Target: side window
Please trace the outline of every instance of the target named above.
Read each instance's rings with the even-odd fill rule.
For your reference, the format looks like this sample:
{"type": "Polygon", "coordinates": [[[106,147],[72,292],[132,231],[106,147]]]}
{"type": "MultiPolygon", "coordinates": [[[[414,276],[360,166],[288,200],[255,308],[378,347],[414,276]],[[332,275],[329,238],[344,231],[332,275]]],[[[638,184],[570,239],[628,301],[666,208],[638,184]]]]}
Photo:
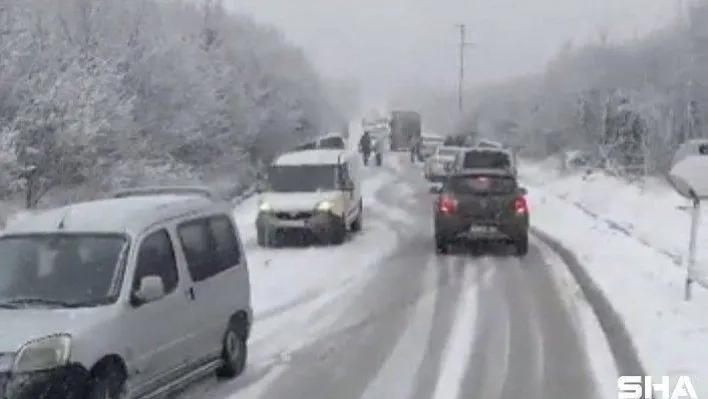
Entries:
{"type": "Polygon", "coordinates": [[[144,239],[140,245],[137,258],[137,263],[132,288],[135,290],[139,289],[141,278],[148,276],[157,276],[162,279],[166,293],[170,293],[176,289],[179,280],[172,243],[169,234],[166,230],[162,229],[151,234],[144,239]]]}
{"type": "Polygon", "coordinates": [[[208,219],[199,219],[178,225],[178,233],[180,241],[184,251],[189,273],[193,281],[197,282],[205,280],[216,274],[220,271],[213,252],[208,223],[208,219]]]}
{"type": "Polygon", "coordinates": [[[209,219],[209,228],[215,244],[215,251],[218,255],[221,271],[231,268],[239,264],[241,259],[240,247],[236,232],[230,219],[226,216],[218,216],[209,219]]]}

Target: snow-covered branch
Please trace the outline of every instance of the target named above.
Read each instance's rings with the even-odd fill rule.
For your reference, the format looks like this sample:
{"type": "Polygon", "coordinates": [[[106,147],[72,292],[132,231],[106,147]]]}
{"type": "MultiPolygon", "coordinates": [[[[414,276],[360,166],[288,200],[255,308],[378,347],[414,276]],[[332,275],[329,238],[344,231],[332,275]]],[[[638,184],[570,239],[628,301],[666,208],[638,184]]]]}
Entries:
{"type": "Polygon", "coordinates": [[[322,123],[335,112],[328,104],[328,94],[302,51],[287,44],[279,32],[259,25],[245,17],[229,14],[218,0],[200,2],[143,0],[27,0],[10,2],[0,10],[0,166],[0,195],[31,192],[26,199],[27,206],[35,206],[45,192],[80,185],[104,190],[120,184],[151,183],[159,174],[161,179],[202,179],[216,169],[233,168],[232,177],[249,176],[253,173],[244,169],[244,153],[255,163],[268,159],[286,146],[323,129],[322,123]],[[135,165],[146,168],[141,173],[135,165]]]}

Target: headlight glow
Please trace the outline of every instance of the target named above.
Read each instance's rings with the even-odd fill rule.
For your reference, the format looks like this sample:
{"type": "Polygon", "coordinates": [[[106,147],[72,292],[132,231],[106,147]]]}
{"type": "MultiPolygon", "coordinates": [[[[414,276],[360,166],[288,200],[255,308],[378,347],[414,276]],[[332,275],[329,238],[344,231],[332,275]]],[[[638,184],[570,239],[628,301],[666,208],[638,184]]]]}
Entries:
{"type": "Polygon", "coordinates": [[[41,338],[36,340],[30,341],[23,345],[18,352],[14,360],[13,369],[14,372],[29,372],[53,369],[64,366],[69,363],[71,352],[71,337],[66,334],[59,334],[41,338]]]}
{"type": "Polygon", "coordinates": [[[272,211],[273,208],[272,207],[269,203],[265,202],[261,202],[259,205],[259,211],[263,212],[267,212],[272,211]]]}
{"type": "Polygon", "coordinates": [[[334,203],[330,201],[323,201],[319,203],[318,203],[315,208],[318,211],[330,211],[334,207],[334,203]]]}

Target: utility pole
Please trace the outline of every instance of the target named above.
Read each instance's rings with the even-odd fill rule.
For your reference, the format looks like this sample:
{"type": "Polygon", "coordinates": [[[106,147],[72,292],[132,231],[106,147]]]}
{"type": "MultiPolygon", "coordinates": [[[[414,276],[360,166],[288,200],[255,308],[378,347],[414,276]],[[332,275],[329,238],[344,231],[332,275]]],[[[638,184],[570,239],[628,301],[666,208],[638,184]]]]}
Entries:
{"type": "Polygon", "coordinates": [[[466,24],[458,24],[457,27],[459,30],[460,35],[459,52],[459,65],[458,88],[458,110],[461,115],[464,110],[464,104],[463,100],[464,94],[465,62],[465,50],[467,46],[471,46],[475,44],[466,41],[466,24]]]}

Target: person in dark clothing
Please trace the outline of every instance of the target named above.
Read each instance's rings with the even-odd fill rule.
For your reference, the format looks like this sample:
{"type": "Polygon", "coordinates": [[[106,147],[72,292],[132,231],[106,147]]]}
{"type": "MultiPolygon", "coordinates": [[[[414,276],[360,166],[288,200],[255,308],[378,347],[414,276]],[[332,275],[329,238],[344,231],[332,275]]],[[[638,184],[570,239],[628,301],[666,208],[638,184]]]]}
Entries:
{"type": "Polygon", "coordinates": [[[420,152],[422,139],[418,137],[415,137],[411,139],[410,150],[410,159],[412,163],[414,163],[422,158],[420,152]]]}
{"type": "Polygon", "coordinates": [[[368,131],[364,131],[364,132],[360,139],[359,144],[359,150],[363,157],[364,164],[366,165],[368,164],[368,160],[372,150],[372,141],[370,133],[368,131]]]}

